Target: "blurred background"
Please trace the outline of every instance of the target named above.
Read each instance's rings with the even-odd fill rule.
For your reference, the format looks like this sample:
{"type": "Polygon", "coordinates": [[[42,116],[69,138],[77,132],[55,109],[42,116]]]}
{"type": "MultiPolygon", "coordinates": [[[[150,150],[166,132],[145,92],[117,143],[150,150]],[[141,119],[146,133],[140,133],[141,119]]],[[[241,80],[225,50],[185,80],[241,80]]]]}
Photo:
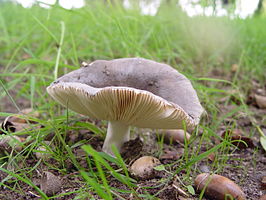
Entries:
{"type": "MultiPolygon", "coordinates": [[[[98,59],[109,59],[125,57],[142,57],[166,63],[181,71],[193,81],[203,77],[218,78],[224,80],[229,80],[240,87],[246,95],[252,86],[252,80],[264,84],[266,79],[265,67],[266,63],[266,44],[265,11],[266,1],[260,0],[120,0],[45,0],[38,1],[32,0],[0,0],[0,76],[7,90],[18,88],[14,99],[26,99],[32,106],[37,97],[41,96],[43,100],[35,103],[41,106],[49,106],[42,103],[45,99],[44,88],[57,77],[79,67],[82,61],[92,61],[98,59]],[[40,89],[40,94],[36,93],[36,88],[40,89]]],[[[206,99],[209,94],[206,87],[195,84],[206,99]]],[[[207,86],[214,90],[217,85],[212,83],[207,86]]],[[[6,93],[2,92],[0,98],[4,97],[6,93]]],[[[7,106],[2,105],[2,109],[7,106]]]]}
{"type": "MultiPolygon", "coordinates": [[[[245,18],[252,15],[256,12],[261,12],[265,6],[265,2],[263,5],[263,0],[215,0],[211,1],[205,0],[204,1],[198,0],[180,0],[176,2],[176,6],[180,6],[187,14],[189,16],[201,15],[212,16],[225,16],[245,18]]],[[[79,8],[85,6],[86,0],[77,0],[73,1],[69,0],[38,0],[14,0],[12,1],[22,5],[23,7],[28,8],[36,4],[40,6],[45,8],[49,8],[49,4],[51,5],[58,4],[66,9],[79,8]]],[[[121,4],[127,9],[130,9],[134,7],[138,7],[141,13],[145,15],[155,15],[157,12],[163,0],[120,0],[121,4]]]]}

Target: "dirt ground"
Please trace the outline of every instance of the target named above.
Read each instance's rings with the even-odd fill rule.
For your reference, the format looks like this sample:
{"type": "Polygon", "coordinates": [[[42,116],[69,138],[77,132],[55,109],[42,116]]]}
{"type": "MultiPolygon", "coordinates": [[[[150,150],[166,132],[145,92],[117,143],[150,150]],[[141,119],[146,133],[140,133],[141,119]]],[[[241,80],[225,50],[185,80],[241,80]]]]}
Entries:
{"type": "MultiPolygon", "coordinates": [[[[265,153],[259,144],[257,140],[254,140],[254,147],[234,151],[229,157],[230,157],[224,167],[221,174],[229,178],[239,185],[247,196],[247,199],[258,200],[261,195],[265,194],[265,186],[263,186],[261,181],[266,175],[266,160],[265,153]]],[[[166,185],[158,186],[159,181],[163,178],[167,178],[168,175],[162,172],[158,172],[153,179],[147,180],[138,180],[137,184],[139,193],[149,192],[151,194],[155,194],[159,192],[157,196],[160,199],[170,200],[175,199],[198,199],[198,195],[190,196],[183,195],[178,191],[172,181],[169,181],[166,185]],[[147,189],[142,189],[147,186],[147,189]]],[[[31,180],[39,187],[42,180],[42,172],[48,171],[54,174],[60,178],[62,182],[61,187],[57,194],[67,192],[78,190],[81,186],[79,180],[75,175],[79,175],[72,162],[67,160],[66,163],[67,175],[54,170],[49,169],[46,164],[40,164],[37,169],[33,171],[33,176],[31,180]]],[[[157,144],[155,134],[146,130],[139,130],[147,132],[144,135],[146,143],[148,140],[148,145],[143,143],[142,139],[138,137],[125,144],[123,149],[122,154],[127,163],[128,164],[140,157],[144,155],[154,155],[155,152],[159,151],[159,147],[157,144]]],[[[15,186],[13,181],[8,181],[9,188],[1,186],[0,195],[0,199],[6,200],[9,199],[40,199],[37,192],[31,187],[21,181],[18,181],[19,187],[23,193],[17,193],[11,189],[15,186]]],[[[79,132],[77,137],[67,137],[67,141],[74,140],[78,140],[87,139],[92,146],[97,150],[100,151],[103,143],[103,138],[94,135],[93,133],[83,131],[79,132]]],[[[76,148],[74,152],[77,157],[79,162],[83,167],[88,168],[87,164],[85,160],[86,155],[80,148],[76,148]]],[[[210,172],[210,160],[205,159],[198,163],[197,162],[198,172],[210,172]]],[[[26,166],[30,168],[34,167],[38,160],[34,156],[30,156],[26,161],[26,166]]],[[[114,179],[110,180],[110,186],[122,189],[128,189],[121,183],[114,179]]],[[[182,145],[178,144],[171,144],[173,145],[164,144],[163,151],[166,151],[170,149],[182,149],[182,145]]],[[[160,161],[164,164],[173,162],[177,158],[171,156],[168,158],[161,158],[160,161]]],[[[53,165],[57,166],[59,169],[63,167],[53,159],[49,159],[48,162],[53,165]]],[[[59,197],[55,199],[73,199],[75,195],[71,194],[63,197],[59,197]]],[[[3,181],[8,175],[0,171],[0,180],[3,181]]],[[[126,199],[134,199],[133,195],[121,195],[126,199]]],[[[186,173],[184,169],[178,176],[181,177],[186,173]]],[[[190,177],[195,180],[195,173],[190,177]]],[[[204,151],[204,144],[201,149],[204,151]]]]}

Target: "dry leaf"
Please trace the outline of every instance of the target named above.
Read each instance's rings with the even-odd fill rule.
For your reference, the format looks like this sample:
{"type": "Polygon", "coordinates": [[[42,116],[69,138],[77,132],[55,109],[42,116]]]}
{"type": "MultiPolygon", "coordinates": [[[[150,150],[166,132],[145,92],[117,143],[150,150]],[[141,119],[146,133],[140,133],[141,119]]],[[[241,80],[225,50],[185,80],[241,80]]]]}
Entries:
{"type": "Polygon", "coordinates": [[[39,128],[42,126],[37,126],[32,125],[32,124],[36,124],[36,122],[31,120],[26,119],[29,117],[31,117],[35,118],[39,117],[39,113],[35,111],[30,108],[28,108],[20,111],[18,114],[6,117],[4,121],[1,123],[1,127],[4,131],[1,132],[0,130],[0,134],[5,134],[5,132],[3,132],[6,131],[9,132],[16,132],[24,130],[29,130],[33,128],[33,127],[34,126],[34,128],[39,128]]]}
{"type": "Polygon", "coordinates": [[[0,134],[5,134],[5,132],[4,131],[7,131],[7,132],[15,132],[16,130],[12,122],[8,121],[8,118],[7,118],[1,123],[1,129],[4,130],[4,131],[2,131],[0,130],[0,134]]]}
{"type": "Polygon", "coordinates": [[[27,109],[22,109],[17,115],[11,116],[9,117],[9,121],[12,122],[22,123],[26,123],[31,122],[29,123],[34,123],[36,122],[26,119],[29,118],[36,118],[40,117],[40,116],[39,112],[35,111],[31,108],[25,108],[27,109]]]}
{"type": "Polygon", "coordinates": [[[0,150],[9,152],[9,153],[13,150],[11,149],[15,149],[16,152],[20,152],[23,148],[23,144],[22,144],[25,140],[25,139],[18,136],[4,135],[0,135],[0,150]]]}
{"type": "MultiPolygon", "coordinates": [[[[25,131],[29,131],[33,129],[33,128],[36,129],[40,129],[41,127],[42,126],[32,125],[34,124],[22,123],[6,121],[6,120],[1,124],[1,128],[5,131],[15,133],[13,132],[25,131]]],[[[0,133],[1,135],[1,131],[0,133]]]]}
{"type": "Polygon", "coordinates": [[[36,118],[38,118],[40,116],[39,112],[36,111],[31,108],[25,108],[27,109],[22,109],[19,113],[19,114],[26,115],[36,118]]]}

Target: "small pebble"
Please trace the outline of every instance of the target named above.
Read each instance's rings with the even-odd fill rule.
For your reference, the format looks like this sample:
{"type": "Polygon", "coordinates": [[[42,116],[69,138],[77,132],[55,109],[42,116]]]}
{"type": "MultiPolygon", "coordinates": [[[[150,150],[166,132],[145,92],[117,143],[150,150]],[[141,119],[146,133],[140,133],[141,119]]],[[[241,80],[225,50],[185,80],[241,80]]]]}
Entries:
{"type": "Polygon", "coordinates": [[[209,173],[210,171],[210,167],[206,165],[200,165],[199,168],[202,173],[209,173]]]}
{"type": "Polygon", "coordinates": [[[60,191],[61,191],[62,182],[61,181],[59,177],[50,172],[46,171],[47,172],[44,172],[40,182],[41,190],[46,193],[47,196],[51,196],[54,195],[60,191]]]}
{"type": "MultiPolygon", "coordinates": [[[[49,153],[49,150],[46,146],[42,145],[38,147],[37,148],[35,153],[34,151],[35,156],[39,159],[49,159],[51,157],[51,153],[49,153]]],[[[44,143],[51,146],[51,148],[54,148],[50,145],[51,141],[44,141],[44,143]]]]}

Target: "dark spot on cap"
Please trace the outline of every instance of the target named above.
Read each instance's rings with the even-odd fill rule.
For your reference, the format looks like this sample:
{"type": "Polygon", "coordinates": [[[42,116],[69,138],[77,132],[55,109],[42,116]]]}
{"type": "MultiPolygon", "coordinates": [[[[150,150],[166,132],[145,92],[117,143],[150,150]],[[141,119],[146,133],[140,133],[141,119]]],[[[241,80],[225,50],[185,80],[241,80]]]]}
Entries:
{"type": "Polygon", "coordinates": [[[105,66],[103,71],[102,72],[108,76],[110,75],[110,71],[107,70],[107,66],[105,66]]]}
{"type": "Polygon", "coordinates": [[[157,89],[159,86],[156,80],[153,80],[148,82],[148,86],[155,86],[157,89]]]}

